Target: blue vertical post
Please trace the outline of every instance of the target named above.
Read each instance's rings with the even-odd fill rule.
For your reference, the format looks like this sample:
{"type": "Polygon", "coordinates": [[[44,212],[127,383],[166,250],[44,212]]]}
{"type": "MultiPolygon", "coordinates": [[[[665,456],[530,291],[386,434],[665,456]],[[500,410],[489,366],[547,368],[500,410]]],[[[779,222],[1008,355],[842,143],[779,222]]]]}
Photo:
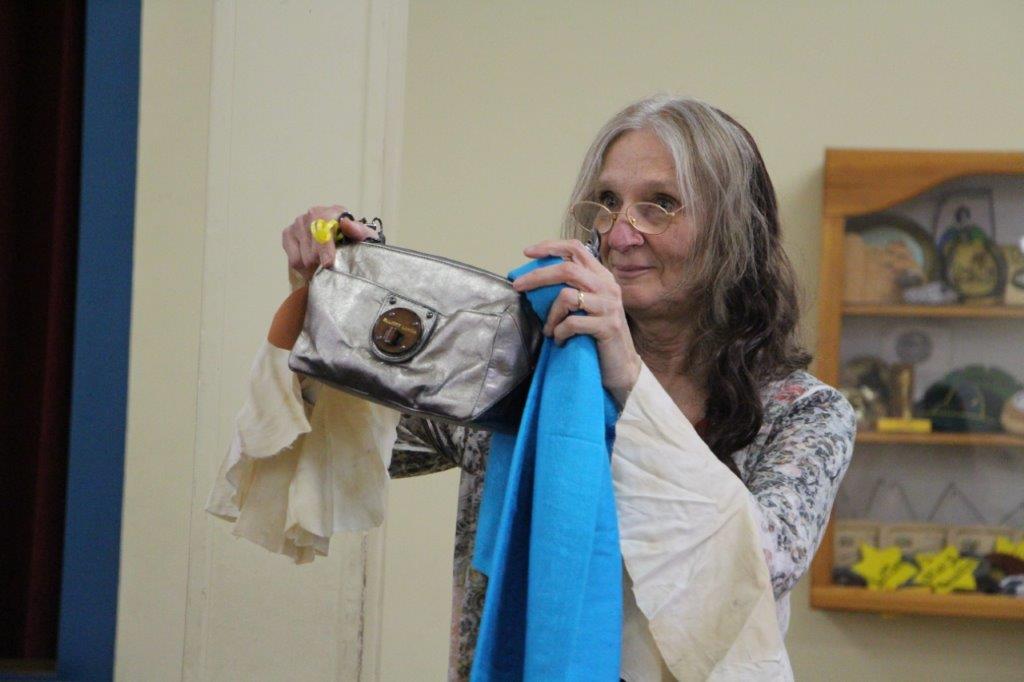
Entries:
{"type": "Polygon", "coordinates": [[[113,677],[126,421],[137,137],[141,6],[138,0],[90,0],[86,8],[80,212],[67,501],[57,671],[60,680],[105,680],[113,677]]]}

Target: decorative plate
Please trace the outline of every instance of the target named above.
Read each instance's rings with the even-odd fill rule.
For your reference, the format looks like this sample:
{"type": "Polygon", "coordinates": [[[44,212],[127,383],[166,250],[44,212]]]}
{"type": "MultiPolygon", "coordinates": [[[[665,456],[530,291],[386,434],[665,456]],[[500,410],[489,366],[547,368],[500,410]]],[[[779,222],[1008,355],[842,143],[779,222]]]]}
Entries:
{"type": "Polygon", "coordinates": [[[979,228],[951,228],[943,237],[944,280],[966,299],[997,296],[1002,293],[1006,283],[1006,264],[1001,250],[979,228]]]}
{"type": "Polygon", "coordinates": [[[939,278],[939,260],[933,239],[928,231],[912,219],[897,214],[883,213],[852,218],[847,221],[846,230],[850,233],[858,234],[868,245],[883,248],[893,242],[902,243],[920,267],[926,282],[939,278]]]}

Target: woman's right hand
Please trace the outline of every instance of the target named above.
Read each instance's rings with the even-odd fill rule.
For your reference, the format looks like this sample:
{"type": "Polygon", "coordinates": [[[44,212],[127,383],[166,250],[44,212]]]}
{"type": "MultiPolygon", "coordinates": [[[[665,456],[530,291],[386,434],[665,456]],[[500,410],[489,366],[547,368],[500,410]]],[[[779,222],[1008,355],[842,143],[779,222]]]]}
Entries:
{"type": "MultiPolygon", "coordinates": [[[[320,244],[314,240],[310,230],[310,224],[317,219],[331,220],[336,219],[347,210],[338,204],[329,206],[315,206],[296,218],[293,223],[282,231],[282,245],[287,254],[289,267],[297,272],[307,281],[311,279],[319,266],[329,267],[334,263],[335,244],[331,242],[320,244]]],[[[339,232],[356,241],[361,241],[376,234],[374,230],[366,225],[350,219],[341,219],[339,223],[339,232]]]]}

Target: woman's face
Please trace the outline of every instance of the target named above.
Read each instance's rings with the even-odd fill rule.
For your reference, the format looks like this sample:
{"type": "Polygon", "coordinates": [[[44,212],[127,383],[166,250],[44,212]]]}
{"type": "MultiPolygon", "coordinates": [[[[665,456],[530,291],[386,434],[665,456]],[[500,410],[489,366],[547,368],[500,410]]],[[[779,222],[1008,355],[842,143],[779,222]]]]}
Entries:
{"type": "MultiPolygon", "coordinates": [[[[685,209],[675,215],[668,229],[660,235],[643,234],[632,227],[624,215],[619,216],[609,232],[602,235],[601,252],[603,262],[610,269],[621,288],[624,310],[634,318],[677,315],[686,298],[684,280],[690,250],[694,240],[694,229],[689,211],[685,209]]],[[[653,132],[646,130],[634,130],[622,134],[607,150],[593,198],[614,211],[620,211],[636,202],[645,201],[657,203],[671,212],[681,207],[681,194],[677,185],[675,164],[669,150],[653,132]]]]}

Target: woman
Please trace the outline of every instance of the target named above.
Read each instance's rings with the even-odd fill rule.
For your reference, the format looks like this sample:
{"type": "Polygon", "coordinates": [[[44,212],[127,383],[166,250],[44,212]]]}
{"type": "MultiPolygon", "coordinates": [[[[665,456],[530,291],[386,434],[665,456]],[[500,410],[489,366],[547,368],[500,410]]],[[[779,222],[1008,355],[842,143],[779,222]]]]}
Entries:
{"type": "MultiPolygon", "coordinates": [[[[790,675],[780,639],[788,624],[789,591],[806,570],[823,533],[834,498],[850,458],[856,417],[842,396],[804,371],[811,357],[797,343],[798,304],[792,268],[782,248],[775,193],[754,139],[734,119],[703,102],[658,96],[630,105],[605,124],[586,155],[571,200],[562,238],[526,247],[526,257],[562,256],[565,262],[528,273],[513,284],[519,292],[554,283],[567,283],[543,328],[557,343],[580,333],[596,338],[604,385],[622,406],[613,463],[625,573],[622,676],[627,680],[699,677],[774,679],[790,675]],[[600,260],[580,242],[595,231],[600,234],[600,260]],[[773,622],[764,624],[765,590],[773,622]]],[[[467,679],[487,580],[469,566],[490,434],[403,416],[390,467],[392,477],[419,475],[459,466],[462,470],[455,556],[451,665],[451,679],[467,679]]],[[[333,263],[333,244],[319,245],[309,235],[311,220],[338,216],[342,206],[313,208],[284,230],[283,242],[291,268],[308,278],[318,266],[333,263]]],[[[367,227],[345,220],[340,229],[356,240],[368,235],[367,227]]]]}

